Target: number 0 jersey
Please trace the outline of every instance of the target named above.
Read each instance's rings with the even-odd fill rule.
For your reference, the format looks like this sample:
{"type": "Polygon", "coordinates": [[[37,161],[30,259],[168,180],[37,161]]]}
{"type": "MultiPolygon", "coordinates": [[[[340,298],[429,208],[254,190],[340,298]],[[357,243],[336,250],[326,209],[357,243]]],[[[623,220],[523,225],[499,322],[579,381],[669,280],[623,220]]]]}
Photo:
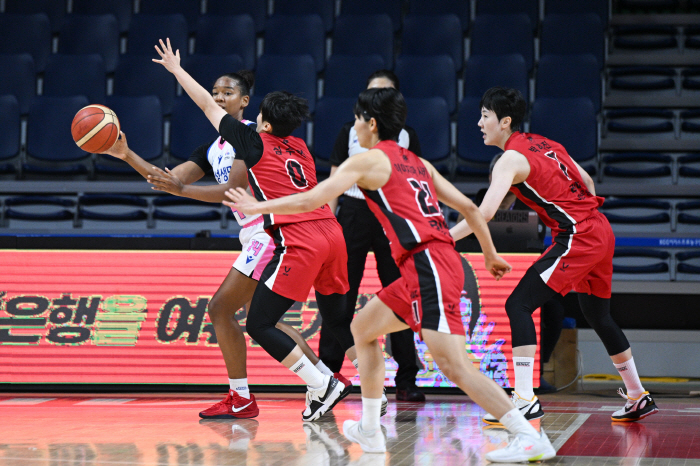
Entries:
{"type": "Polygon", "coordinates": [[[401,147],[394,141],[382,141],[373,147],[385,153],[391,162],[392,168],[390,177],[386,184],[376,191],[362,190],[370,208],[381,224],[390,243],[393,258],[399,264],[416,248],[424,244],[434,241],[444,242],[454,246],[454,242],[439,207],[432,179],[421,159],[407,149],[401,147]]]}
{"type": "Polygon", "coordinates": [[[525,181],[512,186],[510,190],[522,201],[537,212],[542,221],[556,233],[563,231],[574,232],[576,224],[592,216],[603,203],[604,198],[593,195],[586,187],[576,165],[562,145],[537,134],[514,132],[505,144],[505,150],[515,150],[526,157],[530,166],[530,173],[525,181]]]}

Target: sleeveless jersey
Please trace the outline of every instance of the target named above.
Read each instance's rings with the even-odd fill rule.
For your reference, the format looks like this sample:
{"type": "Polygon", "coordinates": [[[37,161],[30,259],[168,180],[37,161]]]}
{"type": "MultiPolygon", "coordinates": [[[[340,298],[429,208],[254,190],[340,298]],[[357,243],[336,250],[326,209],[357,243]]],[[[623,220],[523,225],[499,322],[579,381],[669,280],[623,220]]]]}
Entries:
{"type": "Polygon", "coordinates": [[[575,225],[592,216],[603,203],[605,199],[594,195],[587,189],[577,168],[570,156],[562,145],[539,135],[528,133],[514,132],[504,146],[505,150],[515,150],[526,157],[530,166],[530,174],[524,182],[512,186],[510,190],[521,200],[536,212],[545,224],[556,233],[563,231],[575,232],[575,225]]]}
{"type": "Polygon", "coordinates": [[[398,264],[408,257],[415,248],[433,241],[444,242],[454,246],[454,242],[439,207],[434,186],[431,177],[422,161],[414,154],[407,149],[401,147],[394,141],[381,141],[372,149],[379,149],[387,155],[392,165],[391,175],[386,184],[376,191],[362,190],[370,208],[382,226],[390,243],[392,256],[398,264]]]}
{"type": "MultiPolygon", "coordinates": [[[[248,168],[248,177],[251,189],[256,199],[260,201],[278,198],[311,190],[317,183],[314,160],[304,141],[291,135],[285,138],[281,138],[268,133],[259,133],[263,143],[263,153],[259,161],[252,166],[248,168]]],[[[295,223],[303,221],[325,219],[336,219],[327,204],[310,212],[290,215],[268,214],[263,215],[265,228],[288,223],[295,223]]]]}

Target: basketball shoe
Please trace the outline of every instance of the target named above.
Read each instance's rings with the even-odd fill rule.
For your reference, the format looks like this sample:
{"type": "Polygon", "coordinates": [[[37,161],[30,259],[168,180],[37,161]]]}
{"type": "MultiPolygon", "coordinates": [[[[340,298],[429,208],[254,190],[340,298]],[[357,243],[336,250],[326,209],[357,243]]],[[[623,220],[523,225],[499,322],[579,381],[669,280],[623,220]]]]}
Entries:
{"type": "Polygon", "coordinates": [[[527,461],[529,462],[540,461],[550,459],[556,456],[556,452],[550,442],[545,432],[541,431],[538,437],[535,437],[522,433],[515,435],[506,447],[489,452],[484,457],[489,461],[499,463],[514,463],[527,461]]]}
{"type": "Polygon", "coordinates": [[[327,375],[324,375],[324,384],[319,388],[315,389],[307,386],[306,401],[306,408],[302,413],[302,421],[314,421],[320,418],[324,414],[333,408],[339,401],[347,396],[351,390],[351,386],[347,387],[335,378],[327,375]]]}
{"type": "Polygon", "coordinates": [[[259,410],[253,394],[250,399],[239,396],[234,390],[229,390],[227,397],[222,401],[215,404],[211,407],[199,413],[200,417],[206,419],[224,419],[247,418],[252,418],[258,416],[259,410]]]}
{"type": "MultiPolygon", "coordinates": [[[[515,406],[524,416],[526,420],[530,421],[534,419],[538,419],[544,416],[544,413],[541,407],[538,397],[534,396],[531,401],[521,398],[514,390],[510,399],[515,406]]],[[[482,418],[485,423],[493,425],[501,425],[501,422],[494,416],[488,413],[482,418]]]]}
{"type": "Polygon", "coordinates": [[[361,429],[361,421],[347,420],[343,424],[343,433],[348,440],[359,444],[364,452],[369,453],[386,453],[386,440],[380,428],[378,429],[371,435],[369,435],[361,429]]]}
{"type": "Polygon", "coordinates": [[[638,421],[648,416],[658,412],[657,406],[648,391],[643,392],[638,398],[634,399],[625,394],[623,388],[618,388],[618,394],[627,400],[624,408],[613,413],[611,417],[612,421],[625,422],[631,422],[638,421]]]}

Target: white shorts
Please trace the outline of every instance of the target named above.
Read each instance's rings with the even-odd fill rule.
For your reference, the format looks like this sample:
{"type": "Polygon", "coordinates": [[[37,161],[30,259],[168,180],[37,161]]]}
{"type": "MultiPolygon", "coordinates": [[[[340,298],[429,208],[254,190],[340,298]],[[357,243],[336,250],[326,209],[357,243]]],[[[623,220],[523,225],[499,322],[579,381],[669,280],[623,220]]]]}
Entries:
{"type": "Polygon", "coordinates": [[[272,257],[275,249],[275,245],[273,239],[263,230],[263,222],[261,221],[253,225],[242,228],[239,235],[242,246],[241,253],[232,266],[246,276],[255,280],[259,280],[263,270],[272,257]]]}

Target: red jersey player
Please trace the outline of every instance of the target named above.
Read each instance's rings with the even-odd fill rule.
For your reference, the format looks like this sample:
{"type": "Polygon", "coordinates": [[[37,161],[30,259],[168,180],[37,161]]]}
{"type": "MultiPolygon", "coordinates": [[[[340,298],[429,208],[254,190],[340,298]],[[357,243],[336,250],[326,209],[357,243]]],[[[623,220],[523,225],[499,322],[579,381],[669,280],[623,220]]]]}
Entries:
{"type": "Polygon", "coordinates": [[[390,241],[392,255],[401,272],[401,277],[382,290],[359,313],[351,323],[359,361],[363,408],[361,421],[345,421],[343,429],[347,438],[360,444],[364,452],[386,452],[385,440],[379,425],[381,397],[385,372],[383,358],[377,340],[378,336],[410,328],[421,334],[441,370],[476,402],[490,412],[494,412],[515,437],[506,448],[487,453],[487,460],[499,462],[537,461],[554,457],[555,452],[546,435],[535,430],[495,383],[477,370],[469,361],[465,349],[465,332],[461,322],[459,302],[464,280],[460,258],[439,207],[438,200],[460,211],[474,229],[483,249],[487,269],[497,280],[511,267],[498,256],[483,218],[474,204],[441,176],[432,165],[395,143],[405,123],[407,109],[402,94],[393,88],[376,88],[362,91],[355,106],[355,128],[361,146],[373,148],[364,153],[354,155],[340,165],[333,175],[313,189],[303,193],[260,203],[240,189],[226,193],[236,204],[229,203],[245,213],[290,214],[312,211],[341,194],[356,183],[363,191],[370,208],[382,225],[390,241]]]}
{"type": "MultiPolygon", "coordinates": [[[[592,179],[571,157],[562,145],[545,137],[518,131],[526,110],[526,104],[520,92],[514,89],[492,88],[485,93],[481,102],[481,118],[478,124],[484,136],[484,144],[500,147],[504,152],[493,168],[492,181],[479,209],[487,220],[491,219],[509,190],[536,212],[542,220],[552,231],[553,243],[528,270],[506,302],[506,309],[511,327],[515,375],[514,404],[519,407],[528,420],[544,416],[539,401],[533,392],[533,369],[536,346],[536,335],[531,313],[558,293],[565,294],[572,290],[577,291],[582,312],[605,346],[627,389],[627,393],[618,391],[627,401],[625,407],[612,415],[612,421],[637,421],[658,411],[653,399],[643,387],[637,374],[629,343],[624,334],[610,316],[612,265],[615,239],[610,224],[598,209],[604,199],[596,196],[592,179]]],[[[462,222],[452,228],[452,235],[458,240],[471,232],[467,224],[462,222]]],[[[484,419],[485,423],[498,424],[498,418],[488,414],[484,419]]]]}

